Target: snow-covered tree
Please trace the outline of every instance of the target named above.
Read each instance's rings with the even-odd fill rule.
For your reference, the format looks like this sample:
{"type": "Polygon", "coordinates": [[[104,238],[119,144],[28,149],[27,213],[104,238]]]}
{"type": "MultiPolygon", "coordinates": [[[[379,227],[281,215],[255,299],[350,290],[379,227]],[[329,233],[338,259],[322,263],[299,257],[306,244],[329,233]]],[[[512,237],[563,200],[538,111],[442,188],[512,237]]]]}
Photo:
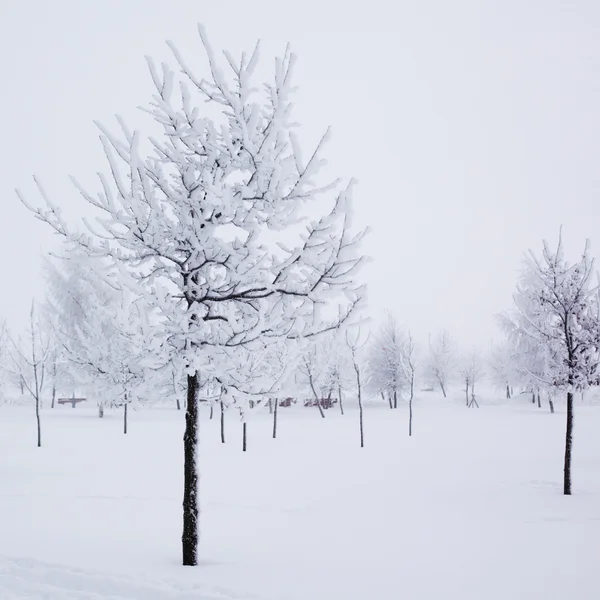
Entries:
{"type": "Polygon", "coordinates": [[[131,403],[138,401],[147,394],[154,374],[161,370],[160,353],[157,349],[162,340],[155,338],[152,333],[146,310],[137,303],[130,290],[116,290],[101,278],[102,265],[97,261],[73,253],[58,265],[47,263],[49,285],[47,314],[52,315],[54,329],[62,354],[70,365],[73,380],[93,393],[99,403],[99,415],[102,416],[106,404],[123,406],[123,431],[128,433],[128,408],[131,403]]]}
{"type": "Polygon", "coordinates": [[[251,350],[282,338],[296,339],[335,329],[351,315],[363,295],[355,273],[362,259],[357,249],[363,232],[350,233],[350,186],[341,189],[338,182],[319,182],[325,136],[304,162],[291,114],[293,55],[288,51],[276,61],[273,80],[259,87],[255,74],[259,59],[258,48],[237,62],[226,52],[227,74],[199,28],[211,71],[207,78],[195,75],[172,43],[177,69],[163,63],[159,70],[152,59],[147,60],[156,92],[147,111],[163,134],[145,139],[118,118],[121,134],[117,136],[100,125],[102,142],[111,176],[100,175],[101,191],[94,195],[75,182],[85,201],[101,212],[97,221],[87,220],[87,233],[76,232],[63,218],[59,209],[38,185],[46,205],[40,208],[28,204],[38,217],[94,256],[103,258],[113,266],[111,275],[114,286],[131,290],[160,320],[152,326],[162,327],[172,358],[185,369],[187,376],[186,425],[184,439],[183,564],[197,565],[198,521],[198,413],[199,381],[231,388],[231,371],[228,350],[244,347],[251,350]]]}
{"type": "Polygon", "coordinates": [[[367,358],[368,370],[368,381],[369,389],[372,394],[380,394],[388,399],[390,408],[398,408],[398,397],[409,385],[403,365],[403,346],[405,342],[405,337],[392,314],[388,313],[383,323],[371,341],[367,358]]]}
{"type": "Polygon", "coordinates": [[[426,375],[431,382],[435,385],[439,385],[444,397],[447,397],[447,390],[448,384],[454,373],[456,366],[456,350],[454,342],[447,331],[443,331],[430,341],[429,348],[429,353],[426,362],[426,375]]]}
{"type": "Polygon", "coordinates": [[[555,252],[544,242],[541,260],[530,252],[514,297],[515,309],[506,318],[512,325],[511,337],[517,345],[523,338],[543,348],[544,368],[540,377],[546,386],[566,392],[567,402],[567,418],[565,442],[564,481],[564,495],[571,495],[571,468],[573,425],[573,399],[575,390],[583,390],[592,384],[597,384],[599,374],[600,326],[597,290],[591,288],[593,261],[589,255],[589,246],[587,242],[580,260],[571,265],[564,259],[561,236],[555,252]]]}
{"type": "Polygon", "coordinates": [[[484,366],[481,354],[477,349],[474,349],[464,357],[461,362],[460,373],[465,385],[466,407],[479,407],[475,394],[475,387],[477,382],[484,374],[484,366]]]}
{"type": "Polygon", "coordinates": [[[328,345],[321,339],[313,341],[304,348],[298,362],[298,367],[295,379],[300,388],[308,396],[312,396],[322,418],[325,418],[323,402],[324,399],[330,400],[334,390],[330,370],[330,357],[328,345]]]}
{"type": "Polygon", "coordinates": [[[505,342],[493,345],[490,350],[489,356],[487,361],[488,367],[488,374],[492,382],[496,387],[505,391],[506,398],[511,399],[513,387],[518,381],[518,354],[516,350],[512,345],[505,341],[505,342]]]}

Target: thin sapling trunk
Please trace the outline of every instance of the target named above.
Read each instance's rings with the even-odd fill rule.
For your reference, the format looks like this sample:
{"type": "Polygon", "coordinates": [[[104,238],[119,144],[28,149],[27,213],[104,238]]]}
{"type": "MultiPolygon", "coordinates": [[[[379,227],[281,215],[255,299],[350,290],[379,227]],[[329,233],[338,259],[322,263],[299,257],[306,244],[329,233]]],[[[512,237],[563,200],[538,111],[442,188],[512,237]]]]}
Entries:
{"type": "Polygon", "coordinates": [[[220,420],[221,442],[225,444],[225,413],[223,401],[221,398],[220,403],[220,420]]]}

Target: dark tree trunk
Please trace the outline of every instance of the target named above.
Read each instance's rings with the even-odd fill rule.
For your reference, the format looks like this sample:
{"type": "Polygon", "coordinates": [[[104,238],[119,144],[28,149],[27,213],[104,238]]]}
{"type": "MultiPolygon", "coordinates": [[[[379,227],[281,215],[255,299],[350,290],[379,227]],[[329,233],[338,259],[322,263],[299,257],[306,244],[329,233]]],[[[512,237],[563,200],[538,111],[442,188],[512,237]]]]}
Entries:
{"type": "Polygon", "coordinates": [[[535,404],[536,402],[536,397],[535,390],[532,394],[532,403],[535,404]]]}
{"type": "Polygon", "coordinates": [[[178,396],[176,399],[176,404],[177,410],[181,410],[181,404],[178,396]]]}
{"type": "Polygon", "coordinates": [[[321,401],[314,385],[314,382],[311,374],[310,376],[309,374],[309,381],[311,389],[321,416],[323,418],[325,418],[325,414],[322,407],[321,402],[321,401]]]}
{"type": "Polygon", "coordinates": [[[269,414],[273,414],[273,400],[271,399],[268,400],[269,410],[269,414]]]}
{"type": "Polygon", "coordinates": [[[538,408],[541,408],[541,397],[539,391],[537,393],[537,400],[538,408]]]}
{"type": "Polygon", "coordinates": [[[198,374],[187,375],[187,398],[186,423],[184,437],[184,481],[182,546],[183,566],[197,566],[198,526],[198,482],[197,459],[198,429],[198,413],[197,394],[198,374]]]}
{"type": "Polygon", "coordinates": [[[322,405],[321,400],[320,398],[316,398],[316,403],[319,410],[320,414],[322,418],[325,418],[325,414],[322,405]]]}
{"type": "Polygon", "coordinates": [[[104,407],[103,405],[99,405],[98,408],[98,414],[99,418],[103,418],[104,416],[104,407]]]}
{"type": "Polygon", "coordinates": [[[214,408],[214,402],[211,401],[210,410],[210,420],[214,419],[213,418],[214,408]]]}
{"type": "Polygon", "coordinates": [[[441,380],[440,383],[440,387],[443,394],[443,397],[446,398],[447,396],[444,384],[441,380]]]}
{"type": "Polygon", "coordinates": [[[37,394],[36,397],[36,410],[37,432],[37,446],[41,448],[41,428],[40,413],[40,409],[39,394],[37,394]]]}
{"type": "Polygon", "coordinates": [[[221,442],[225,444],[225,414],[224,405],[222,399],[220,401],[220,422],[221,438],[221,442]]]}
{"type": "Polygon", "coordinates": [[[338,392],[339,400],[341,415],[344,415],[343,402],[342,391],[341,386],[338,386],[338,392]]]}
{"type": "MultiPolygon", "coordinates": [[[[387,397],[390,409],[393,409],[392,401],[391,396],[389,393],[387,397]]],[[[385,392],[381,392],[381,395],[385,403],[386,397],[384,393],[385,392]]]]}
{"type": "Polygon", "coordinates": [[[565,448],[564,471],[564,495],[571,495],[571,471],[572,449],[572,443],[574,419],[573,410],[573,394],[570,390],[567,394],[567,418],[566,429],[565,448]]]}
{"type": "Polygon", "coordinates": [[[53,383],[52,394],[51,408],[54,408],[55,406],[56,391],[56,387],[53,383]]]}
{"type": "Polygon", "coordinates": [[[549,406],[551,414],[555,413],[554,412],[554,407],[553,402],[550,398],[549,400],[549,406]]]}
{"type": "Polygon", "coordinates": [[[411,376],[410,388],[409,409],[409,436],[412,436],[412,425],[413,415],[412,406],[414,395],[414,367],[413,372],[411,376]]]}
{"type": "Polygon", "coordinates": [[[277,431],[277,417],[278,413],[279,399],[275,398],[274,402],[273,419],[273,439],[276,439],[277,431]]]}
{"type": "Polygon", "coordinates": [[[394,392],[393,398],[394,404],[394,409],[397,409],[397,392],[395,389],[394,392]]]}
{"type": "Polygon", "coordinates": [[[128,424],[128,406],[127,399],[124,404],[123,422],[124,426],[124,434],[127,434],[128,424]]]}
{"type": "Polygon", "coordinates": [[[247,424],[244,420],[242,429],[243,435],[243,452],[247,452],[247,424]]]}
{"type": "Polygon", "coordinates": [[[511,398],[511,394],[509,385],[507,383],[506,390],[506,398],[509,399],[511,398]]]}

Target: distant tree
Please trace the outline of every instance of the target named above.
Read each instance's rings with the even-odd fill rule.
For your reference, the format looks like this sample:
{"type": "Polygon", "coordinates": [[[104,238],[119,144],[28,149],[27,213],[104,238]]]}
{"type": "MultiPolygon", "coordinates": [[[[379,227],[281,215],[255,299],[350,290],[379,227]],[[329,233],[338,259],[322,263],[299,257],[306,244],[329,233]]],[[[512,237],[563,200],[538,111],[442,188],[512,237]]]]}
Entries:
{"type": "Polygon", "coordinates": [[[433,383],[439,385],[444,397],[447,397],[447,387],[456,367],[456,352],[455,345],[450,335],[446,331],[442,331],[429,343],[429,353],[426,362],[426,375],[433,383]]]}
{"type": "Polygon", "coordinates": [[[489,368],[488,371],[491,381],[495,386],[504,390],[507,399],[510,399],[512,395],[511,391],[518,378],[518,361],[519,357],[517,351],[511,344],[506,342],[492,346],[487,362],[489,368]]]}
{"type": "Polygon", "coordinates": [[[475,387],[476,383],[484,374],[484,367],[481,353],[476,349],[474,349],[463,358],[460,370],[461,375],[465,383],[466,405],[468,407],[479,407],[475,394],[475,387]]]}
{"type": "Polygon", "coordinates": [[[323,339],[323,343],[327,357],[327,361],[324,373],[324,386],[327,391],[328,398],[333,394],[337,394],[341,414],[344,415],[343,395],[346,390],[350,390],[354,388],[354,369],[350,353],[348,348],[342,337],[342,332],[335,332],[323,339]]]}
{"type": "Polygon", "coordinates": [[[411,333],[408,332],[403,335],[403,340],[401,346],[401,364],[405,380],[408,382],[409,416],[409,436],[412,436],[413,408],[414,390],[417,365],[417,348],[411,333]]]}
{"type": "Polygon", "coordinates": [[[597,290],[590,287],[594,263],[589,254],[589,246],[587,242],[580,260],[571,265],[564,259],[561,235],[555,252],[544,241],[541,260],[530,251],[514,299],[515,309],[504,318],[510,325],[511,338],[518,347],[525,339],[527,344],[535,344],[542,348],[544,365],[541,377],[545,386],[566,392],[567,404],[567,418],[565,440],[564,481],[563,492],[570,496],[572,488],[571,467],[574,413],[573,398],[575,390],[584,390],[590,385],[598,383],[600,342],[600,322],[597,290]]]}
{"type": "Polygon", "coordinates": [[[355,376],[357,398],[359,409],[359,420],[360,442],[360,447],[364,449],[364,415],[362,398],[364,377],[363,376],[359,354],[368,345],[368,338],[361,340],[361,330],[359,328],[354,331],[347,331],[346,336],[347,346],[350,352],[350,354],[355,376]]]}
{"type": "Polygon", "coordinates": [[[391,408],[398,408],[398,397],[409,385],[403,364],[403,347],[405,343],[405,337],[395,318],[391,313],[387,313],[383,323],[376,333],[369,345],[367,357],[368,380],[369,390],[374,394],[380,394],[388,399],[391,408]]]}
{"type": "Polygon", "coordinates": [[[128,406],[144,397],[158,380],[158,373],[165,370],[164,358],[159,349],[164,341],[154,336],[146,308],[139,305],[140,301],[126,290],[114,289],[101,276],[102,263],[76,254],[67,258],[58,265],[49,265],[50,277],[53,283],[48,292],[48,312],[54,315],[55,336],[58,341],[63,355],[72,366],[73,375],[87,390],[94,390],[99,402],[99,415],[102,416],[106,402],[123,406],[123,433],[128,433],[128,406]]]}
{"type": "Polygon", "coordinates": [[[6,386],[9,373],[11,373],[10,353],[8,331],[5,323],[4,322],[0,324],[0,403],[6,402],[6,386]]]}
{"type": "Polygon", "coordinates": [[[11,354],[13,374],[35,401],[35,408],[37,431],[37,446],[41,448],[41,419],[40,412],[42,401],[42,397],[49,359],[51,354],[51,342],[47,332],[40,321],[33,300],[30,311],[30,318],[29,329],[26,336],[12,341],[12,350],[11,354]]]}

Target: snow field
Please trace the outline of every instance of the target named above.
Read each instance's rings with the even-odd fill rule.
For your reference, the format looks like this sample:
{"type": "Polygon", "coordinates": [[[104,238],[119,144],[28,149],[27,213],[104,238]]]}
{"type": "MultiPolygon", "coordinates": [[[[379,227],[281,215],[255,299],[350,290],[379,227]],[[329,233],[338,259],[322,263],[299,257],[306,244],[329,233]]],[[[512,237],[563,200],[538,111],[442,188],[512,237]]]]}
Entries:
{"type": "Polygon", "coordinates": [[[232,410],[227,415],[227,444],[220,444],[218,410],[212,422],[204,409],[201,421],[201,520],[200,567],[180,567],[183,414],[169,407],[130,412],[130,434],[123,436],[119,412],[108,412],[102,421],[88,408],[43,409],[43,448],[35,448],[35,421],[30,408],[13,406],[0,409],[0,557],[0,598],[83,598],[261,598],[265,600],[387,599],[428,600],[597,599],[600,595],[600,577],[597,569],[600,541],[600,407],[577,402],[574,451],[574,496],[562,497],[562,460],[565,414],[561,404],[554,416],[519,397],[506,405],[483,404],[481,410],[464,408],[459,401],[442,401],[423,393],[415,402],[414,437],[407,437],[407,407],[392,412],[384,406],[368,405],[365,411],[365,449],[358,448],[358,412],[349,404],[344,418],[332,409],[322,421],[316,408],[280,408],[278,439],[271,439],[271,417],[266,410],[254,414],[248,423],[248,453],[241,452],[241,423],[232,410]]]}

